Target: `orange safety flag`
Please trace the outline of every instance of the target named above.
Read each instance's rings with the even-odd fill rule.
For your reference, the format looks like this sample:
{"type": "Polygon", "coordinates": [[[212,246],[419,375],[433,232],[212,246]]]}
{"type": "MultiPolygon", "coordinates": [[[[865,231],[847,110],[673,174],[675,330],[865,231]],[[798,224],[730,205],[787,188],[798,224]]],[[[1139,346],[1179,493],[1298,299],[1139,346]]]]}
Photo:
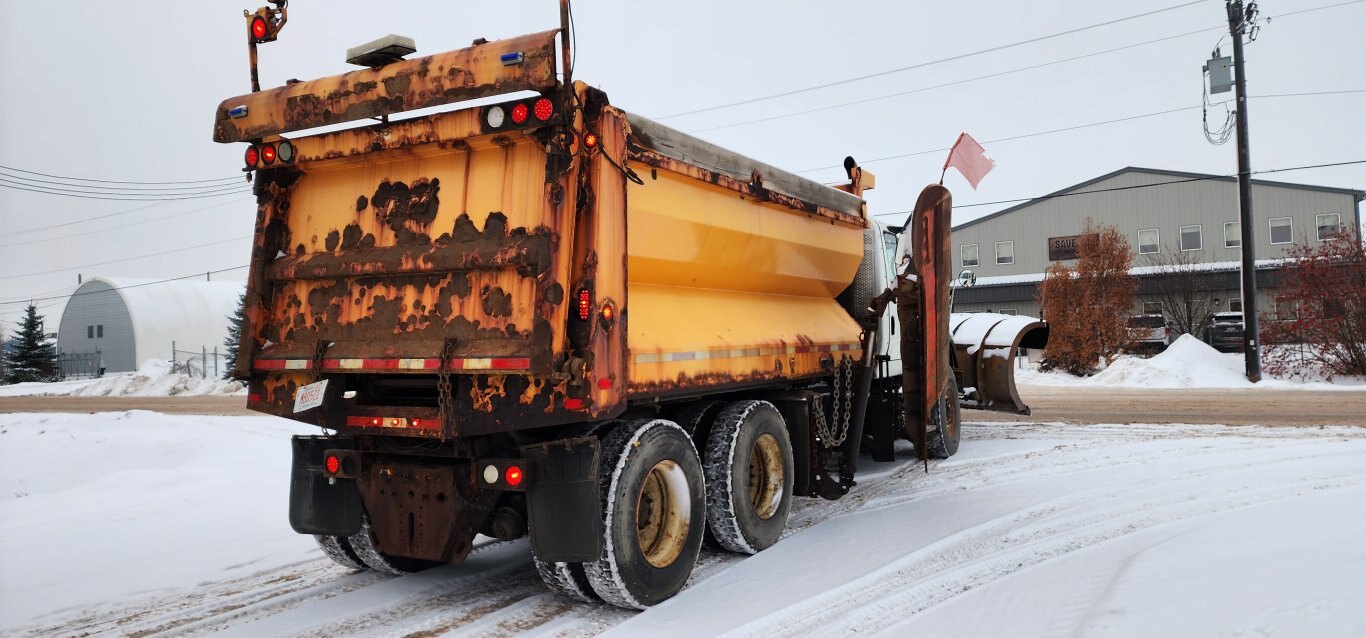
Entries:
{"type": "Polygon", "coordinates": [[[953,146],[944,167],[944,173],[951,166],[957,168],[975,190],[981,180],[994,166],[994,162],[985,156],[983,147],[974,140],[971,136],[964,132],[959,137],[953,146]]]}

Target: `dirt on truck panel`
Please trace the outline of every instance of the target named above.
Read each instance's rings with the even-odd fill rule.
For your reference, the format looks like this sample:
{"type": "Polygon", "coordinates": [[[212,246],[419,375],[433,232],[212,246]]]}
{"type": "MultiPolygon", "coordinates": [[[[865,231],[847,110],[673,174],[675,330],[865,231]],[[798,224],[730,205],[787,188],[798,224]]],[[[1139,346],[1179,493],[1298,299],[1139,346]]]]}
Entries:
{"type": "MultiPolygon", "coordinates": [[[[398,35],[353,50],[368,69],[229,98],[216,112],[214,140],[245,143],[244,167],[254,178],[257,212],[242,334],[234,375],[248,382],[247,407],[321,427],[321,435],[294,437],[288,520],[296,532],[315,536],[327,557],[350,568],[399,575],[466,558],[478,533],[505,541],[529,535],[538,573],[550,589],[571,598],[642,609],[673,596],[687,583],[707,532],[741,554],[761,551],[781,538],[793,496],[843,497],[853,486],[859,452],[871,444],[878,459],[909,431],[921,454],[957,449],[957,399],[947,381],[946,283],[948,192],[932,185],[916,209],[923,239],[913,262],[893,254],[910,236],[873,223],[862,195],[876,180],[846,157],[847,182],[832,188],[621,110],[601,91],[573,80],[567,0],[561,0],[561,28],[407,60],[398,35]],[[400,121],[390,115],[443,104],[452,110],[400,121]],[[313,128],[369,119],[350,129],[318,133],[313,128]]],[[[247,17],[253,79],[257,46],[276,40],[285,21],[283,0],[247,17]]]]}

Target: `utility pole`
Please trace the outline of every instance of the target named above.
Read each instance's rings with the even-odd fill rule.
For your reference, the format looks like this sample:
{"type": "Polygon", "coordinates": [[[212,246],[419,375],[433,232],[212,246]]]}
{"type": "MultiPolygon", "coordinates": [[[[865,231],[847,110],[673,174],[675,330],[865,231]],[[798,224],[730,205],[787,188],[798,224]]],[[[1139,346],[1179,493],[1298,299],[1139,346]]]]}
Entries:
{"type": "Polygon", "coordinates": [[[1236,104],[1236,123],[1240,214],[1241,278],[1246,376],[1253,383],[1261,381],[1260,355],[1255,266],[1255,247],[1247,104],[1244,64],[1243,36],[1251,28],[1252,16],[1256,9],[1256,1],[1249,3],[1245,11],[1243,0],[1226,0],[1226,8],[1232,42],[1236,104]]]}

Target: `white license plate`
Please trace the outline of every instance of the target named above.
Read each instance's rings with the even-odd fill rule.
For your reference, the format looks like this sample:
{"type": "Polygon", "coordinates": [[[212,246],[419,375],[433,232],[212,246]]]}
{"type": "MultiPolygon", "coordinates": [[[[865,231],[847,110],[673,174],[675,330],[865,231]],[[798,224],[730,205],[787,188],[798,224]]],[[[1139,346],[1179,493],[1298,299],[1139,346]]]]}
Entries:
{"type": "Polygon", "coordinates": [[[296,413],[311,409],[318,407],[322,404],[328,380],[322,380],[298,388],[295,398],[294,411],[296,413]]]}

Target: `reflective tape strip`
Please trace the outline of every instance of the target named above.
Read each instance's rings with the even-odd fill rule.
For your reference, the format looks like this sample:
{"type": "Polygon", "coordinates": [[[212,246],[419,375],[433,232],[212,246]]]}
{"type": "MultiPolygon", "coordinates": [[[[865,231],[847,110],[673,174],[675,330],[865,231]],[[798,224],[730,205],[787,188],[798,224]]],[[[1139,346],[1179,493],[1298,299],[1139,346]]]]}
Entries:
{"type": "Polygon", "coordinates": [[[858,343],[839,343],[841,344],[811,345],[755,348],[738,348],[722,350],[689,351],[665,353],[639,353],[634,356],[634,363],[639,364],[650,364],[689,361],[699,361],[713,359],[738,358],[829,352],[850,351],[860,348],[858,343]]]}
{"type": "MultiPolygon", "coordinates": [[[[341,359],[323,359],[323,370],[437,370],[440,366],[440,360],[436,358],[368,358],[364,359],[345,358],[341,359]]],[[[530,359],[523,357],[483,357],[452,359],[448,368],[455,370],[530,370],[530,359]]],[[[312,361],[308,359],[257,359],[254,363],[254,370],[307,370],[312,368],[312,361]]]]}

